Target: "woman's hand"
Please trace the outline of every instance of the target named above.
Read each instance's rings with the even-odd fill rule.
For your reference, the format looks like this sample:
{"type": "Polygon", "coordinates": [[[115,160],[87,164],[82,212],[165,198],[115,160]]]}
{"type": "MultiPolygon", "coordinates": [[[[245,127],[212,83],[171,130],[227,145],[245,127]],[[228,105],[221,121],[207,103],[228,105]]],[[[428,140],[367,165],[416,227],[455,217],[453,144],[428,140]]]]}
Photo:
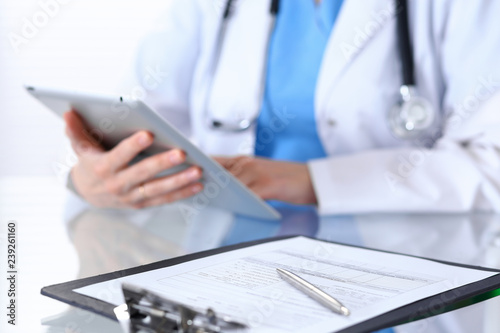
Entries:
{"type": "Polygon", "coordinates": [[[140,131],[125,139],[111,150],[105,151],[100,144],[92,138],[82,120],[74,110],[63,114],[66,122],[66,134],[70,138],[72,146],[79,158],[77,165],[72,168],[71,175],[74,186],[80,195],[91,204],[98,207],[125,208],[140,208],[159,205],[183,199],[193,195],[202,189],[202,184],[197,182],[201,177],[202,173],[200,168],[194,166],[175,174],[157,178],[154,177],[159,173],[174,166],[181,164],[186,160],[183,152],[176,149],[149,157],[131,166],[128,165],[138,154],[153,143],[153,136],[145,131],[140,131]]]}
{"type": "Polygon", "coordinates": [[[259,196],[266,200],[276,200],[288,202],[294,204],[316,204],[317,201],[308,168],[306,164],[276,161],[260,158],[255,158],[246,156],[230,157],[214,157],[218,162],[259,196]]]}

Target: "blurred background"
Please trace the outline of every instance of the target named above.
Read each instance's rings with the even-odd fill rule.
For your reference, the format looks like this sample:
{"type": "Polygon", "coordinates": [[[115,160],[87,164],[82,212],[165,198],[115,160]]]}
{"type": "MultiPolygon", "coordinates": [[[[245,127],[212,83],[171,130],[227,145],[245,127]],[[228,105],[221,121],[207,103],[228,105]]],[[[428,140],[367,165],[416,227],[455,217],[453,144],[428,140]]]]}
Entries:
{"type": "Polygon", "coordinates": [[[72,159],[69,144],[65,138],[63,122],[24,91],[23,84],[81,89],[93,91],[129,93],[135,84],[133,80],[135,52],[140,39],[151,27],[161,12],[168,9],[170,1],[144,0],[140,1],[122,0],[88,0],[84,1],[70,0],[0,0],[0,165],[0,177],[31,176],[57,176],[61,169],[70,166],[72,159]]]}

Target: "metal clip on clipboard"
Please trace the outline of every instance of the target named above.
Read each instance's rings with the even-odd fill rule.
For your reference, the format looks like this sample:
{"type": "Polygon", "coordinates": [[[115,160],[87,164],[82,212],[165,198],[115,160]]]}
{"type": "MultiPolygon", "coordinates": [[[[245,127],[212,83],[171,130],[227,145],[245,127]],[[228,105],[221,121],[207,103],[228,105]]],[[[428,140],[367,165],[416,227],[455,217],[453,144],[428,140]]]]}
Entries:
{"type": "Polygon", "coordinates": [[[199,333],[234,332],[246,328],[246,325],[237,322],[227,317],[219,318],[213,310],[208,308],[204,314],[187,306],[167,299],[147,290],[127,283],[122,283],[122,290],[126,303],[119,306],[114,309],[115,314],[122,327],[126,333],[146,332],[165,333],[169,332],[190,333],[199,333]]]}

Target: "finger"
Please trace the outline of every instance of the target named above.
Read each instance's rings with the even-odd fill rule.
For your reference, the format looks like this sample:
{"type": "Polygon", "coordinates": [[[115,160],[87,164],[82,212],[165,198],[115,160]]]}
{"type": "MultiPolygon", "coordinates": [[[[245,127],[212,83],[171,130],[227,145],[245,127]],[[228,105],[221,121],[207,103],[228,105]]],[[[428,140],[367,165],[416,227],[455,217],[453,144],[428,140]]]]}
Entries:
{"type": "Polygon", "coordinates": [[[118,172],[118,173],[113,179],[109,181],[110,191],[113,193],[126,193],[131,189],[154,178],[159,173],[184,162],[185,160],[185,155],[182,151],[175,149],[170,151],[149,157],[137,163],[118,172]]]}
{"type": "Polygon", "coordinates": [[[154,139],[152,134],[146,131],[140,131],[136,133],[123,140],[116,146],[108,152],[105,158],[107,162],[109,168],[109,172],[113,173],[125,167],[142,151],[148,147],[152,144],[154,139]]]}
{"type": "Polygon", "coordinates": [[[213,157],[215,161],[216,161],[220,164],[225,168],[228,169],[234,166],[238,161],[241,157],[213,157]]]}
{"type": "Polygon", "coordinates": [[[103,149],[99,142],[92,137],[88,128],[85,124],[83,120],[74,109],[70,111],[63,114],[66,125],[66,134],[70,140],[74,151],[79,155],[87,153],[98,152],[102,152],[103,149]]]}
{"type": "Polygon", "coordinates": [[[126,203],[133,204],[152,198],[166,194],[185,187],[190,184],[199,180],[203,174],[199,167],[192,167],[176,174],[155,179],[132,189],[126,194],[124,196],[122,200],[126,203]]]}
{"type": "Polygon", "coordinates": [[[227,170],[234,175],[234,176],[239,177],[241,173],[245,171],[245,167],[249,165],[254,160],[252,157],[246,156],[240,156],[236,157],[232,157],[230,158],[224,157],[215,157],[214,159],[219,163],[227,170]]]}
{"type": "Polygon", "coordinates": [[[238,173],[235,173],[231,172],[238,180],[246,186],[248,187],[252,186],[255,182],[259,181],[259,174],[256,173],[254,169],[247,168],[249,169],[240,169],[238,173]]]}
{"type": "Polygon", "coordinates": [[[181,189],[168,193],[153,198],[147,199],[134,205],[134,207],[139,209],[142,208],[160,205],[170,203],[184,199],[192,196],[198,193],[203,189],[203,185],[200,183],[196,183],[187,186],[181,189]]]}
{"type": "Polygon", "coordinates": [[[212,156],[213,159],[220,164],[225,168],[226,168],[226,166],[230,160],[235,159],[233,158],[217,156],[212,156]]]}

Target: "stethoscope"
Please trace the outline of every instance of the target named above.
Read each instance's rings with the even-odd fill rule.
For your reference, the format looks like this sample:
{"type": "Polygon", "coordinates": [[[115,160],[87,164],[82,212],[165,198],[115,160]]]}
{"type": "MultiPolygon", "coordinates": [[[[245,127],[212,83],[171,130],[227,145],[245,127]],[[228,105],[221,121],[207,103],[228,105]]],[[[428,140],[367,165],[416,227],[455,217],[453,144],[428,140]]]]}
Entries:
{"type": "MultiPolygon", "coordinates": [[[[431,128],[434,122],[436,114],[430,102],[416,93],[416,82],[414,74],[414,62],[409,33],[408,11],[407,0],[396,0],[397,18],[398,49],[402,64],[402,70],[403,82],[399,90],[400,100],[387,114],[387,121],[390,130],[397,139],[410,140],[420,136],[431,128]]],[[[209,89],[205,106],[207,120],[209,128],[227,132],[239,132],[247,130],[256,122],[259,112],[252,118],[237,118],[232,121],[217,119],[208,113],[208,101],[212,88],[212,82],[209,82],[209,89]]],[[[228,23],[234,8],[234,0],[227,0],[216,42],[216,46],[210,76],[212,81],[216,72],[226,34],[228,23]]],[[[266,47],[266,54],[268,54],[269,45],[274,28],[277,14],[279,10],[280,0],[272,0],[270,8],[271,20],[266,47]]],[[[261,83],[260,100],[262,100],[264,93],[265,80],[267,68],[263,65],[263,71],[261,75],[261,83]]]]}

